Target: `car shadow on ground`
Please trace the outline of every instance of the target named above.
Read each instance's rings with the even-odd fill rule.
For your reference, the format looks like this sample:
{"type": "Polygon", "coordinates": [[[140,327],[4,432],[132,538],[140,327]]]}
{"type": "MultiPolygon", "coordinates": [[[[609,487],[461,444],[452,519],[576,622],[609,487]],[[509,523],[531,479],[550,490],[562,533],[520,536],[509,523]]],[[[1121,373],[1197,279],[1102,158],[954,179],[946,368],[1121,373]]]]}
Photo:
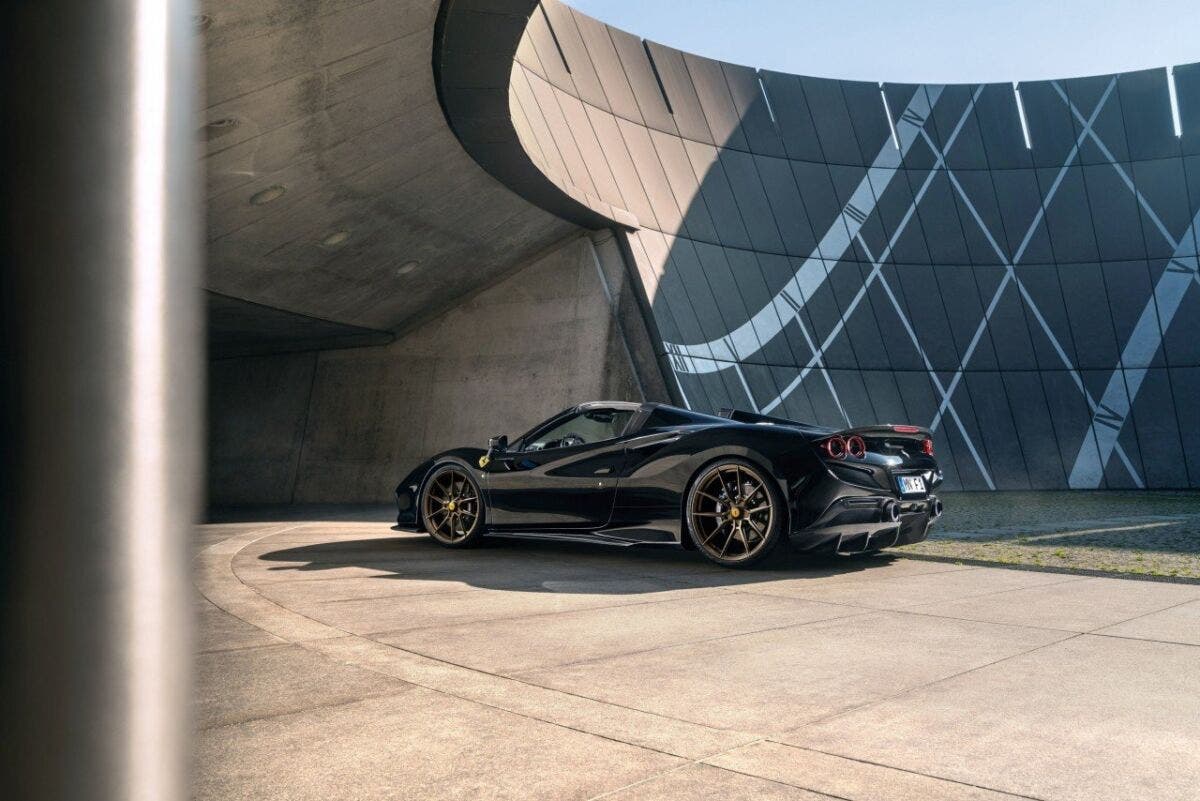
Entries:
{"type": "Polygon", "coordinates": [[[674,547],[652,546],[615,547],[598,544],[490,538],[476,548],[445,549],[426,536],[406,533],[396,537],[319,542],[282,548],[259,555],[258,560],[275,563],[269,570],[306,572],[356,568],[378,571],[371,578],[383,580],[457,581],[482,589],[519,589],[532,591],[625,594],[662,591],[654,582],[699,586],[737,585],[778,579],[819,578],[868,572],[891,564],[897,558],[889,553],[855,556],[809,555],[781,548],[761,565],[738,569],[724,568],[708,563],[699,553],[674,547]]]}

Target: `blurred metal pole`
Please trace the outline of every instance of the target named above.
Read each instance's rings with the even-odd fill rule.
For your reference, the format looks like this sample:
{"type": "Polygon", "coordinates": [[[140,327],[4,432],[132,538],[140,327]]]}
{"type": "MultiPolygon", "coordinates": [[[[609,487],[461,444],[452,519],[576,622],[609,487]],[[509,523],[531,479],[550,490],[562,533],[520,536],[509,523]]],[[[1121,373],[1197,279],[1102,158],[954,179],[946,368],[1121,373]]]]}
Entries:
{"type": "Polygon", "coordinates": [[[188,574],[189,527],[196,507],[201,392],[196,153],[193,147],[198,43],[190,0],[9,0],[0,4],[2,247],[4,370],[0,558],[2,694],[0,700],[1,797],[26,800],[57,799],[173,801],[187,794],[191,643],[188,574]]]}

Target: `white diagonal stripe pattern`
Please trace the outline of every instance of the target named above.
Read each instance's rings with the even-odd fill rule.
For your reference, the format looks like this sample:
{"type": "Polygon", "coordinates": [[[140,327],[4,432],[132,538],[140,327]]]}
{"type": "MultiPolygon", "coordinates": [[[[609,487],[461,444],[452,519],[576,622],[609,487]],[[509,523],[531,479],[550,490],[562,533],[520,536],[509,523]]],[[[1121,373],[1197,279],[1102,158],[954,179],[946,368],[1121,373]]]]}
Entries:
{"type": "MultiPolygon", "coordinates": [[[[901,147],[898,151],[890,142],[885,144],[841,211],[819,242],[815,252],[806,259],[787,286],[749,320],[724,337],[694,345],[663,343],[672,364],[679,372],[711,373],[728,367],[728,363],[742,361],[761,349],[760,342],[768,341],[781,332],[786,323],[797,317],[797,311],[784,297],[785,291],[804,299],[811,297],[828,278],[824,259],[840,257],[847,249],[876,204],[871,182],[872,176],[884,186],[895,176],[904,156],[918,137],[920,127],[906,123],[901,130],[901,147]]],[[[930,87],[925,91],[916,91],[905,110],[906,115],[927,119],[940,94],[941,87],[930,87]]]]}
{"type": "Polygon", "coordinates": [[[938,148],[924,125],[943,90],[939,85],[918,90],[900,117],[900,149],[887,141],[811,255],[795,270],[790,281],[756,314],[728,335],[693,345],[663,343],[678,381],[685,374],[710,374],[734,368],[751,401],[765,413],[773,413],[816,369],[822,376],[842,417],[850,423],[823,357],[838,338],[874,283],[879,283],[923,365],[938,398],[930,429],[937,430],[944,415],[952,419],[987,487],[996,488],[987,463],[955,407],[954,397],[1009,284],[1016,288],[1022,305],[1038,326],[1091,412],[1088,428],[1067,480],[1070,487],[1099,487],[1103,482],[1106,462],[1115,454],[1138,487],[1145,483],[1118,438],[1166,332],[1193,283],[1200,284],[1194,243],[1200,235],[1200,212],[1191,221],[1189,227],[1176,238],[1093,127],[1117,85],[1115,77],[1110,79],[1090,115],[1085,117],[1056,82],[1051,84],[1080,126],[1074,142],[1013,253],[1007,255],[960,180],[944,162],[983,88],[977,89],[943,148],[938,148]],[[1069,169],[1076,164],[1083,143],[1091,140],[1135,199],[1145,218],[1175,253],[1153,288],[1100,398],[1094,397],[1039,305],[1015,269],[1026,253],[1069,169]],[[944,173],[1004,270],[948,384],[942,380],[882,269],[901,234],[915,215],[935,175],[944,173]],[[880,253],[873,256],[861,232],[910,149],[921,138],[935,156],[924,180],[880,253]],[[794,321],[812,353],[793,380],[766,403],[759,404],[750,391],[739,364],[759,351],[794,321]],[[823,340],[816,345],[800,313],[829,277],[828,265],[838,261],[856,240],[872,266],[864,281],[823,340]]]}
{"type": "MultiPolygon", "coordinates": [[[[1082,119],[1083,127],[1065,161],[1056,175],[1012,259],[1008,259],[953,171],[947,170],[952,185],[967,206],[977,224],[1005,269],[1005,275],[997,288],[972,342],[972,347],[965,353],[959,369],[930,427],[935,431],[946,408],[951,408],[950,400],[972,355],[981,335],[1000,299],[1010,282],[1016,286],[1023,302],[1032,314],[1063,364],[1076,387],[1084,397],[1090,410],[1095,412],[1099,405],[1086,387],[1078,371],[1032,297],[1015,271],[1014,265],[1022,258],[1067,172],[1077,156],[1083,140],[1089,136],[1095,137],[1092,127],[1115,87],[1115,79],[1111,79],[1089,119],[1082,119]]],[[[1144,486],[1141,476],[1118,442],[1119,458],[1139,488],[1144,486]]]]}

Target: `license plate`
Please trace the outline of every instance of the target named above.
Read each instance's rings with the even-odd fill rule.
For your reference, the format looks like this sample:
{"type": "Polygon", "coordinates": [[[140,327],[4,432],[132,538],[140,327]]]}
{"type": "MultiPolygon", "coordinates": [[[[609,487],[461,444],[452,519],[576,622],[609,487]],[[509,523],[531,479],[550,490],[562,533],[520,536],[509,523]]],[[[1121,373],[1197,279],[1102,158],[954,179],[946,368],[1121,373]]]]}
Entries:
{"type": "Polygon", "coordinates": [[[902,476],[898,478],[900,494],[904,495],[915,494],[921,494],[925,493],[925,485],[923,477],[919,476],[902,476]]]}

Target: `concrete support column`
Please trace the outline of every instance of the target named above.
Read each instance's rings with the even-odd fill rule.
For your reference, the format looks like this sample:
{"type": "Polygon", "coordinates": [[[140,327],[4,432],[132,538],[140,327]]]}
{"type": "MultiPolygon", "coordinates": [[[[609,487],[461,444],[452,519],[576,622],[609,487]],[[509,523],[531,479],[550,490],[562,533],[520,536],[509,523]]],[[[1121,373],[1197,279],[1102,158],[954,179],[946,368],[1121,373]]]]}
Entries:
{"type": "Polygon", "coordinates": [[[0,10],[0,123],[3,129],[2,257],[4,366],[0,577],[3,605],[0,747],[3,751],[1,796],[15,798],[168,801],[186,796],[191,606],[188,589],[189,530],[196,504],[200,415],[199,257],[194,147],[197,27],[191,3],[178,0],[10,0],[0,10]]]}

